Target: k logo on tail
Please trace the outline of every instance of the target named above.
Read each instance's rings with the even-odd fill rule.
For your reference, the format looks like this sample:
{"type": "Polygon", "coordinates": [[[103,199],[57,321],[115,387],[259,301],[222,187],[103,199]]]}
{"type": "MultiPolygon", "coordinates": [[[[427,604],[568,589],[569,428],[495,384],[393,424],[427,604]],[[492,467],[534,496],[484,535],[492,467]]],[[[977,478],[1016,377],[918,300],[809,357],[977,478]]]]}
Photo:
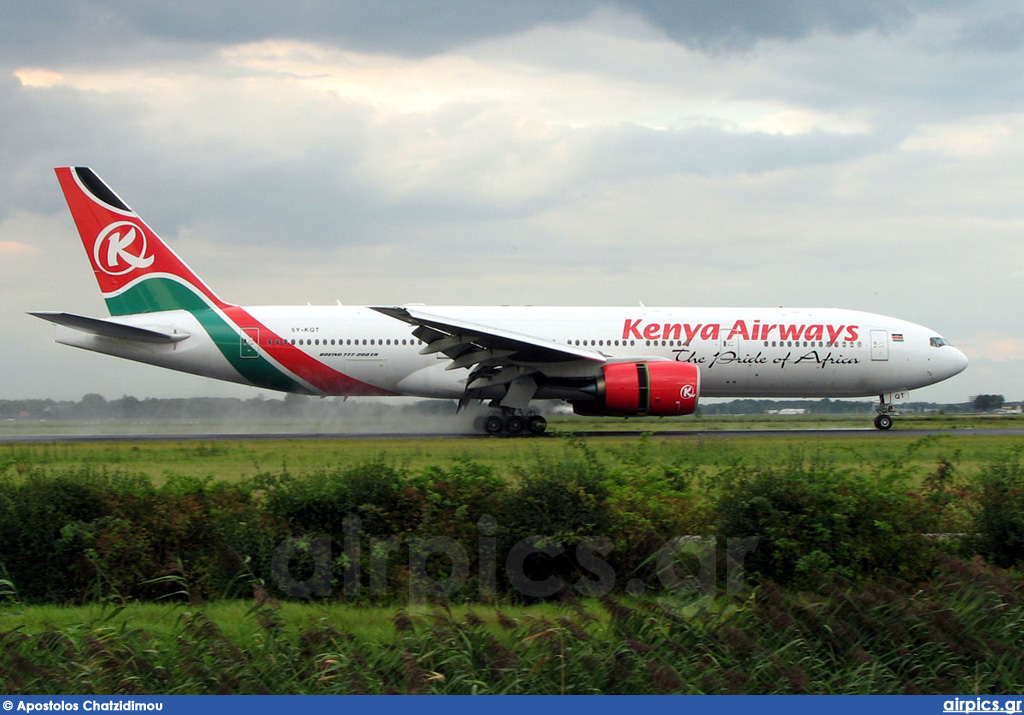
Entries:
{"type": "Polygon", "coordinates": [[[147,242],[145,232],[130,221],[119,221],[109,225],[100,232],[94,245],[94,257],[96,265],[104,272],[111,276],[123,275],[137,269],[149,268],[155,260],[154,255],[147,255],[147,242]]]}

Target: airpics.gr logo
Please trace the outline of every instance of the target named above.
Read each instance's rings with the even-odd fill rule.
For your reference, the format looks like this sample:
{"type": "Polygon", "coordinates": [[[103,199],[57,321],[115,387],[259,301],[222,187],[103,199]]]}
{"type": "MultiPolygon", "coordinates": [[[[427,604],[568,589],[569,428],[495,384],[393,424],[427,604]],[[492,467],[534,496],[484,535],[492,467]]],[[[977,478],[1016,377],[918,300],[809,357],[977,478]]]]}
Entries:
{"type": "Polygon", "coordinates": [[[94,257],[96,265],[105,273],[112,276],[124,275],[136,269],[147,268],[152,265],[155,259],[152,255],[147,255],[147,241],[145,232],[134,223],[129,221],[118,221],[109,225],[98,234],[94,244],[94,257]]]}

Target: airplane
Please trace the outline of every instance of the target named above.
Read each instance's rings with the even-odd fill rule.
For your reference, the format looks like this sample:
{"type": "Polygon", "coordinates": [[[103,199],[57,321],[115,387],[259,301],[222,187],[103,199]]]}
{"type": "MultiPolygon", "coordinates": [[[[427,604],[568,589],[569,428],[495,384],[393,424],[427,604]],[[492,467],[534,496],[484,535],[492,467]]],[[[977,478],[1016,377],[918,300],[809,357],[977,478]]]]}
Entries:
{"type": "Polygon", "coordinates": [[[220,299],[96,173],[85,167],[54,169],[110,314],[102,319],[65,312],[30,312],[55,324],[55,342],[174,370],[279,391],[320,396],[408,396],[457,400],[459,409],[483,401],[490,407],[478,426],[488,434],[534,435],[546,432],[546,419],[530,405],[543,399],[568,402],[576,414],[595,416],[692,415],[702,397],[835,398],[878,396],[874,425],[883,431],[892,427],[896,405],[909,391],[943,381],[965,370],[969,359],[935,331],[907,321],[866,312],[838,309],[756,308],[587,307],[378,305],[374,306],[240,306],[220,299]]]}

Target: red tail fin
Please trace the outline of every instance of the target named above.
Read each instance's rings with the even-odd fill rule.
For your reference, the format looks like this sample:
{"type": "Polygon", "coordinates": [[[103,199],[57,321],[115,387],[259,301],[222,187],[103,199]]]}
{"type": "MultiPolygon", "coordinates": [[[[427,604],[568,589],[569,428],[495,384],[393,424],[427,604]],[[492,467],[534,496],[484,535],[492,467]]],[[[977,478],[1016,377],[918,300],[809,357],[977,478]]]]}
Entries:
{"type": "Polygon", "coordinates": [[[111,315],[120,315],[178,309],[193,309],[201,307],[228,307],[209,288],[90,168],[55,168],[58,179],[111,315]]]}

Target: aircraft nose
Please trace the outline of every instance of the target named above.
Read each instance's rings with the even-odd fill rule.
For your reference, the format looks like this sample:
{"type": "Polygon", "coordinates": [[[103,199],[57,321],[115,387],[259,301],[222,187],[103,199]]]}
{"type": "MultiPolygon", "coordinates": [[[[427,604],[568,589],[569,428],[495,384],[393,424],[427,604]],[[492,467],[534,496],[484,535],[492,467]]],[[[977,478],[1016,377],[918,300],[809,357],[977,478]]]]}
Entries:
{"type": "Polygon", "coordinates": [[[960,373],[968,366],[969,361],[966,355],[960,350],[950,345],[943,349],[948,351],[944,358],[944,365],[948,373],[946,377],[950,377],[960,373]]]}
{"type": "Polygon", "coordinates": [[[957,368],[957,373],[962,371],[968,366],[969,362],[968,358],[963,352],[958,349],[955,349],[957,358],[956,358],[958,367],[957,368]]]}

